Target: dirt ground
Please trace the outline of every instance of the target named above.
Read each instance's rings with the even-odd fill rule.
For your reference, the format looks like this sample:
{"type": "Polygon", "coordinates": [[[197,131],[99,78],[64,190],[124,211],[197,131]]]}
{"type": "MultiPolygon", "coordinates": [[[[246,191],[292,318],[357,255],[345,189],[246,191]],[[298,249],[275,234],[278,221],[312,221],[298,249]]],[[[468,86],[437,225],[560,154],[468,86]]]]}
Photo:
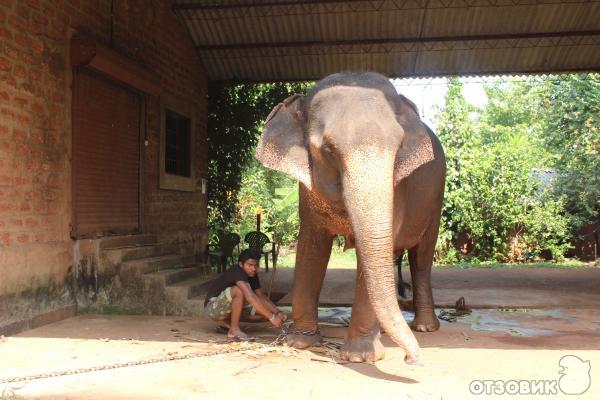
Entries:
{"type": "MultiPolygon", "coordinates": [[[[444,322],[438,332],[416,334],[423,351],[423,365],[409,366],[403,362],[404,353],[383,334],[387,358],[375,364],[354,364],[342,362],[337,355],[347,328],[330,324],[348,317],[348,308],[323,309],[320,314],[323,318],[322,332],[326,340],[324,347],[301,351],[273,344],[280,332],[264,324],[246,325],[247,332],[258,337],[257,343],[230,343],[221,335],[214,333],[214,324],[206,319],[185,317],[82,315],[0,340],[0,382],[10,377],[19,377],[127,363],[150,363],[63,376],[0,384],[0,398],[79,399],[154,399],[245,398],[278,399],[364,398],[425,399],[539,398],[600,399],[600,270],[515,270],[525,272],[520,279],[510,271],[459,270],[455,272],[434,273],[434,296],[447,296],[448,300],[464,296],[469,305],[491,297],[495,302],[489,301],[454,323],[444,322]],[[545,380],[546,395],[526,395],[526,388],[545,380]],[[518,394],[513,394],[515,381],[519,385],[518,394]],[[582,395],[568,395],[586,389],[582,395]]],[[[323,296],[338,291],[338,305],[353,291],[354,270],[334,271],[328,271],[323,296]]],[[[278,273],[275,289],[285,291],[289,277],[278,273]]]]}

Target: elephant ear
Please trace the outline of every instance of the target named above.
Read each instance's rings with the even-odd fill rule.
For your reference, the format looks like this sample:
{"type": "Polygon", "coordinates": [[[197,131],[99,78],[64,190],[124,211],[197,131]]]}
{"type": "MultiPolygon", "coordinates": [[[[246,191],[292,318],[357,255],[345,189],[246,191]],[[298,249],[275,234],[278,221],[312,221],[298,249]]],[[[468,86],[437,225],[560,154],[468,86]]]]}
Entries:
{"type": "Polygon", "coordinates": [[[404,132],[402,143],[396,155],[394,170],[394,183],[396,184],[400,181],[408,176],[418,168],[434,159],[433,143],[427,127],[420,119],[416,105],[411,101],[402,95],[398,95],[395,99],[395,104],[396,118],[398,122],[402,127],[404,132]]]}
{"type": "Polygon", "coordinates": [[[302,95],[294,95],[285,100],[274,108],[268,116],[256,150],[256,158],[266,167],[283,172],[298,180],[311,189],[311,171],[308,152],[305,141],[301,111],[302,95]]]}

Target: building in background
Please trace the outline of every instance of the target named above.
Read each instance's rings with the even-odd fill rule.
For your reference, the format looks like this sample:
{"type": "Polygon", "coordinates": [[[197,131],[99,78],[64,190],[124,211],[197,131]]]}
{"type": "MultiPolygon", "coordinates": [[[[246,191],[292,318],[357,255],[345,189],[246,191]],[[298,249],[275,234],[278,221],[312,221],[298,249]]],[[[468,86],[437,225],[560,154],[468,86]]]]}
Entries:
{"type": "Polygon", "coordinates": [[[114,248],[139,247],[136,257],[157,258],[179,264],[191,264],[201,259],[207,236],[205,179],[207,164],[206,124],[207,78],[192,40],[173,12],[168,1],[153,1],[151,7],[141,1],[78,1],[2,0],[0,8],[0,333],[20,330],[94,304],[120,302],[134,306],[140,293],[127,293],[123,276],[119,277],[121,258],[131,256],[114,248]]]}

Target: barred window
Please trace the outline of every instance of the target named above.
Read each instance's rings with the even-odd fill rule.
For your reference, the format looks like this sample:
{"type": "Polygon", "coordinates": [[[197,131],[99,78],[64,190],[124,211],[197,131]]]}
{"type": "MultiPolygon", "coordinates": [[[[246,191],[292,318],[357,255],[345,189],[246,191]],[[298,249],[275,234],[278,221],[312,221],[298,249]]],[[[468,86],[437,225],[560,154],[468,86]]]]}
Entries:
{"type": "Polygon", "coordinates": [[[190,177],[191,173],[190,162],[191,145],[190,136],[190,118],[186,117],[166,108],[165,113],[165,172],[169,174],[185,177],[190,177]]]}

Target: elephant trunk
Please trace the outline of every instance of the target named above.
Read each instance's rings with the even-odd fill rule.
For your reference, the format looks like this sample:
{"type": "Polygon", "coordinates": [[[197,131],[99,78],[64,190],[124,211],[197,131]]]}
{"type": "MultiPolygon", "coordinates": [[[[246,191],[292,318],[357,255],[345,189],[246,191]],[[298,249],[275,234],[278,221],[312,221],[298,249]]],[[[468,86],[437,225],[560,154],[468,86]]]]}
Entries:
{"type": "Polygon", "coordinates": [[[393,212],[393,166],[394,158],[392,154],[383,154],[379,151],[370,149],[348,157],[347,161],[347,172],[342,178],[346,205],[351,221],[355,238],[356,250],[362,266],[360,273],[364,274],[369,299],[380,324],[393,341],[406,351],[405,362],[412,364],[419,361],[419,345],[411,330],[401,314],[396,295],[393,265],[393,236],[392,232],[393,212]],[[361,165],[351,165],[357,162],[361,165]]]}

